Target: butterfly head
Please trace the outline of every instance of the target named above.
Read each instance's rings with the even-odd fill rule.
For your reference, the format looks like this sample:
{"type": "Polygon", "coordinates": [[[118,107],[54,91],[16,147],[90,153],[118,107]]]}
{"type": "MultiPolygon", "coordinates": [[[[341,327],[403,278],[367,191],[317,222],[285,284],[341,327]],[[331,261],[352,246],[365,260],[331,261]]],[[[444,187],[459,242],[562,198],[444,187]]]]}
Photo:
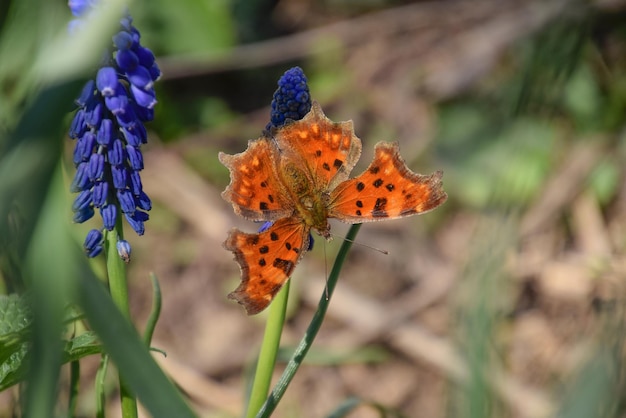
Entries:
{"type": "Polygon", "coordinates": [[[332,236],[330,230],[330,224],[327,222],[325,227],[323,228],[314,228],[317,233],[321,236],[325,238],[327,241],[331,241],[332,240],[332,236]]]}
{"type": "Polygon", "coordinates": [[[300,197],[297,209],[305,224],[317,232],[322,236],[328,240],[330,239],[330,226],[328,222],[328,215],[327,206],[323,195],[312,195],[308,194],[300,197]]]}

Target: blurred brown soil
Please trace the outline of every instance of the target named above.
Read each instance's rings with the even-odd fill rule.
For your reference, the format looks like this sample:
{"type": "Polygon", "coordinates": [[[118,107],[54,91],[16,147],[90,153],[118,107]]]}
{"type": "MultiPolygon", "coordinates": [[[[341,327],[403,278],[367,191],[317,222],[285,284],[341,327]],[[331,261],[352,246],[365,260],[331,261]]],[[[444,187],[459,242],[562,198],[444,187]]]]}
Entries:
{"type": "MultiPolygon", "coordinates": [[[[409,417],[439,418],[447,415],[446,405],[457,395],[454,384],[466,381],[469,371],[462,350],[463,335],[458,325],[477,301],[476,292],[485,292],[498,319],[490,343],[496,367],[486,376],[508,416],[524,418],[548,417],[554,410],[558,386],[574,374],[603,332],[603,313],[617,309],[613,303],[624,297],[626,217],[626,181],[607,212],[585,188],[590,170],[613,153],[606,141],[580,141],[564,152],[536,200],[504,217],[457,205],[453,196],[443,208],[421,217],[363,225],[357,241],[389,251],[389,256],[355,245],[344,269],[324,325],[314,346],[315,362],[303,365],[274,416],[323,417],[351,395],[397,409],[409,417]],[[476,288],[482,268],[493,279],[486,288],[476,288]],[[487,261],[477,262],[478,247],[487,261]],[[363,349],[374,349],[373,354],[363,355],[363,349]]],[[[150,309],[149,271],[157,273],[163,291],[163,308],[153,345],[167,352],[167,357],[154,356],[191,399],[200,416],[240,416],[246,380],[262,337],[264,316],[249,317],[225,296],[239,283],[239,268],[221,244],[233,225],[252,232],[257,226],[236,217],[219,195],[228,182],[226,170],[210,182],[192,169],[186,160],[198,150],[216,149],[206,165],[217,165],[216,151],[241,152],[250,138],[265,125],[268,109],[261,109],[228,126],[228,135],[206,132],[165,147],[154,137],[145,156],[144,187],[157,204],[143,239],[133,239],[132,288],[134,317],[141,327],[150,309]]],[[[296,36],[260,45],[276,56],[297,58],[323,35],[335,38],[341,47],[335,65],[352,79],[346,89],[319,99],[331,120],[352,119],[365,147],[357,172],[366,165],[378,140],[400,140],[403,157],[415,171],[426,173],[437,169],[437,162],[418,158],[428,150],[437,125],[436,102],[468,91],[497,74],[510,46],[550,23],[567,9],[569,1],[500,1],[456,2],[443,1],[408,5],[359,18],[328,24],[296,36]],[[379,131],[391,137],[373,137],[379,131]],[[283,46],[283,56],[274,51],[283,46]]],[[[282,342],[289,348],[298,343],[324,290],[325,277],[340,243],[339,237],[325,247],[320,239],[293,273],[290,315],[282,342]]],[[[197,71],[216,71],[253,65],[255,57],[246,57],[247,47],[228,60],[197,71]]],[[[350,417],[378,417],[372,408],[360,407],[350,417]]],[[[281,11],[285,17],[301,16],[301,9],[283,4],[281,11]]],[[[189,74],[168,62],[172,76],[189,74]]],[[[333,231],[340,237],[347,228],[334,222],[333,231]]],[[[616,2],[596,2],[593,7],[608,7],[616,2]]]]}

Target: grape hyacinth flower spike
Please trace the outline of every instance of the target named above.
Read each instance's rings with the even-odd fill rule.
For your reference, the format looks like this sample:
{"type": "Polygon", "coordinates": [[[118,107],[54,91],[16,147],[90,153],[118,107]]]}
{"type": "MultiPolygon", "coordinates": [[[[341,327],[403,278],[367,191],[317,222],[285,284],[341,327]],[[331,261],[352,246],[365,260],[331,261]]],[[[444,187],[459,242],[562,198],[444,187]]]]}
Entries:
{"type": "MultiPolygon", "coordinates": [[[[102,230],[113,231],[121,214],[138,235],[143,235],[152,201],[143,190],[140,173],[144,166],[141,146],[147,142],[147,134],[144,123],[153,120],[156,101],[154,83],[161,74],[152,52],[140,44],[140,33],[132,24],[132,19],[127,13],[120,21],[119,29],[112,39],[112,52],[103,60],[94,80],[88,80],[76,102],[79,107],[71,124],[69,135],[75,142],[73,161],[76,167],[76,173],[71,185],[71,191],[77,194],[73,206],[74,222],[81,223],[93,217],[97,209],[102,219],[103,228],[90,230],[85,240],[84,249],[88,257],[95,257],[102,251],[103,239],[102,230]]],[[[81,17],[97,9],[97,0],[70,0],[69,5],[76,18],[69,26],[74,36],[80,36],[81,17]]],[[[121,239],[117,246],[118,253],[127,263],[130,256],[130,243],[121,239]]]]}
{"type": "Polygon", "coordinates": [[[311,99],[306,77],[302,69],[296,66],[286,71],[280,78],[278,82],[278,87],[273,96],[271,107],[270,122],[266,125],[266,130],[270,131],[272,127],[279,127],[285,124],[288,119],[295,120],[300,120],[311,110],[311,99]]]}

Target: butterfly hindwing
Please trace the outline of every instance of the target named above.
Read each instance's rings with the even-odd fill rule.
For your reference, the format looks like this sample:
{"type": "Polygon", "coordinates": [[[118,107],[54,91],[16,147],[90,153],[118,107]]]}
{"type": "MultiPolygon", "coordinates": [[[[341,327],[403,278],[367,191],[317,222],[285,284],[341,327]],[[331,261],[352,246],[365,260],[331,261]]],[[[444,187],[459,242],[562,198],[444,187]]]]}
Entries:
{"type": "Polygon", "coordinates": [[[423,175],[412,172],[405,164],[399,153],[397,143],[389,143],[381,142],[376,145],[374,159],[366,171],[356,178],[345,181],[340,184],[330,193],[329,210],[329,217],[333,217],[349,223],[356,223],[386,219],[392,219],[426,212],[435,208],[445,202],[447,196],[442,187],[442,172],[438,171],[430,175],[423,175]]]}
{"type": "Polygon", "coordinates": [[[233,252],[241,270],[241,282],[237,289],[229,294],[229,298],[234,299],[243,305],[249,315],[255,314],[263,310],[271,301],[291,275],[296,265],[309,246],[309,230],[302,221],[296,218],[284,218],[277,221],[267,229],[260,233],[250,234],[233,229],[224,244],[225,248],[233,252]]]}
{"type": "Polygon", "coordinates": [[[289,199],[275,171],[277,157],[278,152],[274,143],[269,139],[262,137],[253,141],[249,141],[248,148],[243,152],[235,155],[219,154],[219,160],[230,170],[231,182],[222,194],[225,200],[231,203],[236,213],[250,220],[261,221],[273,220],[290,215],[293,210],[293,205],[289,199]]]}

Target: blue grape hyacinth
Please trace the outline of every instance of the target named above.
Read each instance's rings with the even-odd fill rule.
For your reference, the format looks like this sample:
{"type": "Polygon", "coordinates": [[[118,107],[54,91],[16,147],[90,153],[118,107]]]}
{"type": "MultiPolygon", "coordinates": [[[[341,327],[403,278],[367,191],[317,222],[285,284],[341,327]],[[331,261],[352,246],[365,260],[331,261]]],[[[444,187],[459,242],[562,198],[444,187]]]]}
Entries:
{"type": "Polygon", "coordinates": [[[300,120],[311,110],[311,101],[307,79],[302,69],[296,66],[286,71],[281,77],[278,82],[278,87],[274,94],[271,104],[271,110],[270,121],[266,127],[268,131],[273,127],[279,127],[285,124],[288,119],[295,120],[300,120]]]}
{"type": "MultiPolygon", "coordinates": [[[[117,33],[112,37],[112,50],[103,61],[94,80],[88,80],[76,102],[79,107],[71,124],[69,136],[76,141],[73,157],[76,173],[71,185],[71,191],[77,194],[73,206],[74,222],[81,223],[93,217],[97,209],[101,215],[103,228],[89,231],[84,244],[85,253],[93,258],[102,252],[103,238],[102,230],[110,231],[114,229],[119,216],[123,215],[127,222],[138,235],[143,235],[145,228],[144,224],[149,218],[147,211],[151,210],[151,200],[143,190],[140,173],[144,166],[141,146],[147,142],[147,133],[143,123],[153,120],[156,97],[153,85],[161,74],[152,52],[140,44],[140,33],[132,24],[132,18],[127,14],[121,18],[117,33]]],[[[69,23],[73,36],[79,36],[83,17],[88,13],[97,12],[97,0],[70,0],[69,7],[78,18],[69,23]]],[[[130,245],[121,239],[117,248],[121,256],[126,262],[130,254],[130,245]]]]}

